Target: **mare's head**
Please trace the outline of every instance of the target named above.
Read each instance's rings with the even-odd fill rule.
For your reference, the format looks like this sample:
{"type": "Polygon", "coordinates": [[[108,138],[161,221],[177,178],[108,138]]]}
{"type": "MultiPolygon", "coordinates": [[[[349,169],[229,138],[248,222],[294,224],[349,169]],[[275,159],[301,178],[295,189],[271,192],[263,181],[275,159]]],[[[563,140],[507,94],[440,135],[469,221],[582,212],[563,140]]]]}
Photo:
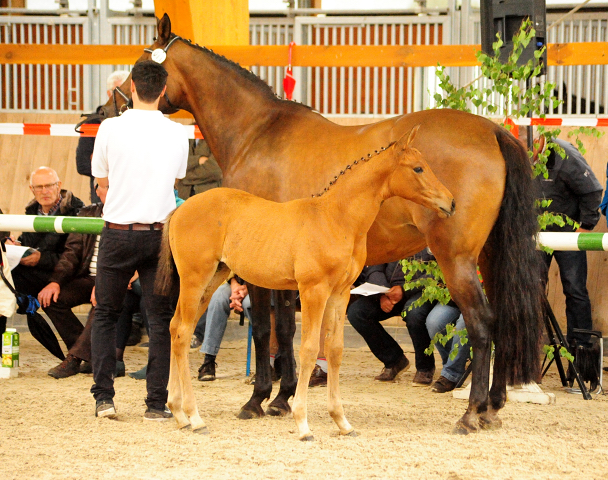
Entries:
{"type": "MultiPolygon", "coordinates": [[[[167,90],[159,104],[159,110],[166,114],[175,113],[186,105],[184,96],[183,81],[177,65],[182,59],[187,48],[178,40],[181,38],[171,33],[171,23],[168,15],[164,14],[162,18],[157,21],[157,37],[152,45],[144,50],[141,57],[135,63],[147,60],[153,60],[163,65],[169,74],[167,81],[167,90]]],[[[132,106],[131,91],[131,75],[129,75],[123,84],[113,89],[107,103],[99,109],[98,114],[105,119],[119,115],[124,111],[132,106]]]]}
{"type": "Polygon", "coordinates": [[[420,125],[417,125],[391,146],[392,154],[398,158],[398,165],[390,176],[388,186],[391,195],[403,197],[437,212],[440,217],[447,218],[455,213],[455,200],[450,191],[439,181],[422,155],[412,144],[420,125]]]}

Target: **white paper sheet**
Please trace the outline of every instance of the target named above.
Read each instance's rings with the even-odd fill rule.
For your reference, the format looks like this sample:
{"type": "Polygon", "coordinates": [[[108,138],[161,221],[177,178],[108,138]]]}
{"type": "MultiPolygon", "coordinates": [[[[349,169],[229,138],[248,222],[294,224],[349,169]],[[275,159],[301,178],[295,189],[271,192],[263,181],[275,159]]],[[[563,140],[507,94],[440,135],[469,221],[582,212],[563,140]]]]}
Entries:
{"type": "Polygon", "coordinates": [[[355,294],[367,296],[372,295],[384,293],[390,290],[390,288],[383,286],[372,284],[367,282],[355,288],[350,291],[351,294],[355,294]]]}
{"type": "Polygon", "coordinates": [[[17,266],[18,266],[21,259],[25,253],[30,247],[24,246],[20,246],[5,244],[6,250],[7,260],[12,270],[17,266]]]}

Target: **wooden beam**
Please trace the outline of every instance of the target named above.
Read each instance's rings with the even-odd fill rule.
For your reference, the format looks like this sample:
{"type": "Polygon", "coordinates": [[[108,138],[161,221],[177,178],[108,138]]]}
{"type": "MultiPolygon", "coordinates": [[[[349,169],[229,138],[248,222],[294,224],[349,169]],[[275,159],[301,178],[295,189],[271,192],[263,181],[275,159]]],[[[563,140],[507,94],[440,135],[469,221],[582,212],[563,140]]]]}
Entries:
{"type": "MultiPolygon", "coordinates": [[[[200,0],[190,0],[191,20],[194,31],[193,40],[200,45],[235,45],[249,45],[249,7],[248,0],[216,0],[204,2],[200,0]]],[[[175,32],[180,32],[175,28],[171,28],[175,32]]]]}
{"type": "MultiPolygon", "coordinates": [[[[474,66],[478,64],[474,53],[480,49],[480,45],[422,45],[420,46],[296,46],[293,50],[292,65],[297,66],[337,66],[386,67],[446,66],[474,66]]],[[[144,45],[40,45],[0,44],[0,64],[66,64],[70,65],[85,64],[132,64],[143,52],[144,45]]],[[[584,42],[586,43],[548,44],[548,65],[608,65],[608,42],[584,42]]],[[[242,65],[255,66],[283,66],[287,64],[288,54],[288,46],[218,46],[209,48],[242,65]]]]}

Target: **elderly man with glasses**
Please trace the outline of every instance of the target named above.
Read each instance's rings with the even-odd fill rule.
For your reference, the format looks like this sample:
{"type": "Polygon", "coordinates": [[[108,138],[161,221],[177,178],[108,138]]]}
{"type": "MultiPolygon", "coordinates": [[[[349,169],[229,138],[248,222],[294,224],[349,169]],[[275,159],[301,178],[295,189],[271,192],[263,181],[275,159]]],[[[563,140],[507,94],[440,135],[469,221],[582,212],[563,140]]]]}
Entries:
{"type": "MultiPolygon", "coordinates": [[[[36,297],[40,291],[48,284],[55,267],[64,250],[68,234],[26,232],[19,237],[18,241],[11,238],[7,239],[6,243],[31,247],[30,254],[23,257],[18,265],[12,272],[15,287],[18,292],[36,297]]],[[[30,174],[30,188],[35,198],[26,206],[25,213],[29,215],[54,216],[76,216],[83,205],[82,201],[76,197],[69,191],[61,189],[61,182],[56,172],[48,167],[40,167],[30,174]]],[[[69,322],[66,324],[54,324],[69,350],[76,341],[83,329],[82,323],[77,325],[69,322]]]]}

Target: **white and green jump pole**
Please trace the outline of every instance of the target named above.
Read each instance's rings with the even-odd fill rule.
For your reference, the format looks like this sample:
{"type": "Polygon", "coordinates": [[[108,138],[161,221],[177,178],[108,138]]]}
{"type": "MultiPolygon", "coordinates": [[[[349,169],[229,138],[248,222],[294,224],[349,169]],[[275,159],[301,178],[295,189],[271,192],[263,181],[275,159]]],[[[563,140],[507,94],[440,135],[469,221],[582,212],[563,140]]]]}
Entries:
{"type": "Polygon", "coordinates": [[[0,231],[13,231],[26,232],[49,233],[47,232],[62,233],[100,234],[104,224],[103,218],[91,217],[48,216],[0,214],[0,231]]]}
{"type": "MultiPolygon", "coordinates": [[[[103,219],[92,217],[73,217],[22,215],[13,215],[5,214],[0,216],[0,231],[41,232],[97,234],[101,233],[104,223],[103,219]]],[[[602,233],[576,233],[554,232],[540,232],[537,237],[537,245],[542,245],[558,251],[608,251],[608,234],[602,233]]]]}

